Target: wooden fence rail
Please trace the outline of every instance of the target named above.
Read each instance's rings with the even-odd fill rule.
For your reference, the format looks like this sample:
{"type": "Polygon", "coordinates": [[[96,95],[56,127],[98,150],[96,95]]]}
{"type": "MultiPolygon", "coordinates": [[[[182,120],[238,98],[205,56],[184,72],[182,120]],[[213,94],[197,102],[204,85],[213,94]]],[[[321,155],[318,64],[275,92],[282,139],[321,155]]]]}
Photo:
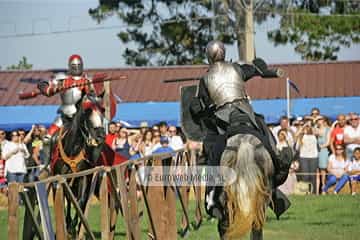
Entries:
{"type": "MultiPolygon", "coordinates": [[[[114,239],[116,223],[120,215],[124,222],[127,239],[132,240],[141,239],[140,222],[145,219],[139,216],[139,212],[146,211],[148,226],[148,238],[153,239],[178,239],[177,229],[180,225],[184,232],[189,230],[190,223],[188,211],[190,186],[145,186],[142,182],[142,177],[139,170],[141,166],[153,167],[161,174],[165,166],[196,166],[197,156],[196,150],[187,152],[182,149],[176,152],[176,156],[167,153],[154,155],[127,162],[111,167],[98,167],[84,171],[65,175],[52,176],[41,181],[26,183],[9,183],[8,232],[8,239],[18,240],[20,235],[18,210],[20,198],[23,199],[27,214],[27,227],[23,229],[23,239],[33,239],[35,235],[40,239],[55,239],[55,235],[48,237],[44,232],[48,233],[43,218],[49,217],[51,209],[42,206],[38,205],[41,201],[31,200],[28,195],[28,191],[35,191],[40,184],[53,189],[54,214],[56,239],[68,239],[65,211],[65,195],[70,199],[72,208],[80,218],[80,226],[76,239],[96,239],[87,218],[92,204],[88,201],[83,210],[71,189],[71,185],[75,178],[86,178],[91,177],[91,183],[89,197],[94,196],[96,183],[100,182],[99,196],[101,219],[100,218],[101,240],[114,239]],[[177,198],[180,202],[183,215],[181,223],[176,222],[176,204],[177,198]],[[140,189],[143,200],[139,201],[137,195],[140,189]],[[29,229],[34,229],[31,237],[28,233],[29,229]]],[[[196,225],[200,225],[202,216],[200,207],[201,201],[200,187],[193,186],[196,199],[196,225]]],[[[44,187],[42,193],[37,193],[42,199],[49,198],[44,187]]]]}

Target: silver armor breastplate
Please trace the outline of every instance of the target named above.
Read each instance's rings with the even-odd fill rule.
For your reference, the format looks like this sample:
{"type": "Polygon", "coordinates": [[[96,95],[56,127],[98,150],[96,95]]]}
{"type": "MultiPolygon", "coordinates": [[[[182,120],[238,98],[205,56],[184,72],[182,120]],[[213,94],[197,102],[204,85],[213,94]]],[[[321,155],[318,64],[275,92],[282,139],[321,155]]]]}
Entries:
{"type": "Polygon", "coordinates": [[[82,95],[82,91],[76,87],[77,88],[71,88],[60,94],[61,100],[62,103],[60,107],[60,111],[66,115],[66,116],[71,117],[75,114],[77,110],[75,104],[80,100],[81,100],[82,95]]]}
{"type": "Polygon", "coordinates": [[[247,95],[245,89],[245,83],[242,79],[241,74],[233,65],[225,62],[218,62],[212,65],[208,73],[205,77],[205,83],[207,87],[209,95],[212,100],[216,106],[217,109],[226,104],[233,102],[237,100],[242,100],[247,99],[247,95]]]}

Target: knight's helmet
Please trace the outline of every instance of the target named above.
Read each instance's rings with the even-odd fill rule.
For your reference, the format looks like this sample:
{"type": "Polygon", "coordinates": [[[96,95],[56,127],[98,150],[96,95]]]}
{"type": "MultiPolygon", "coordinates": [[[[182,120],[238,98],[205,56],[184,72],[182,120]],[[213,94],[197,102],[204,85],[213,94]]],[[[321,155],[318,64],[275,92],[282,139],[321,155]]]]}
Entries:
{"type": "Polygon", "coordinates": [[[83,73],[83,61],[80,55],[78,55],[74,54],[69,57],[68,66],[69,70],[68,70],[70,75],[75,76],[81,76],[83,73]]]}
{"type": "Polygon", "coordinates": [[[215,40],[208,43],[206,48],[206,52],[209,64],[212,64],[219,61],[224,61],[226,53],[224,44],[221,41],[215,40]]]}

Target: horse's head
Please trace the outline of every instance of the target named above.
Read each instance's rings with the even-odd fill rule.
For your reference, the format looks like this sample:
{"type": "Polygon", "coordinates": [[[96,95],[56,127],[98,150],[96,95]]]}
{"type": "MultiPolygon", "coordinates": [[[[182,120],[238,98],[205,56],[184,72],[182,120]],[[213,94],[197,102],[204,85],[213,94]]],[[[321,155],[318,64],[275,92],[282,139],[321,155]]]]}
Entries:
{"type": "Polygon", "coordinates": [[[72,118],[67,118],[65,117],[64,121],[64,125],[59,135],[60,140],[63,146],[64,151],[69,157],[75,156],[81,152],[86,146],[87,137],[89,136],[88,131],[89,133],[89,124],[87,115],[89,114],[81,107],[81,104],[79,104],[78,110],[72,118]]]}
{"type": "Polygon", "coordinates": [[[70,171],[74,172],[90,168],[96,165],[102,149],[105,135],[103,128],[94,128],[90,119],[92,115],[93,108],[83,109],[82,104],[78,104],[78,110],[72,118],[63,118],[64,125],[63,126],[59,133],[58,140],[56,141],[58,154],[61,164],[60,163],[56,165],[54,171],[58,173],[65,173],[70,171]],[[68,167],[64,167],[64,163],[66,163],[68,167]]]}

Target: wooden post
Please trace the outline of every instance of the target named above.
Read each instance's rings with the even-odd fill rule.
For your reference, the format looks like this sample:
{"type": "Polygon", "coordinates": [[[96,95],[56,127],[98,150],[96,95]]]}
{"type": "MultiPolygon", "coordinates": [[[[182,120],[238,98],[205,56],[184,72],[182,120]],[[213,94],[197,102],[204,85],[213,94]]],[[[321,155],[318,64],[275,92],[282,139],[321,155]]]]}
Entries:
{"type": "Polygon", "coordinates": [[[19,221],[18,216],[19,196],[19,184],[15,182],[9,184],[8,191],[8,239],[11,240],[15,240],[19,239],[19,221]]]}
{"type": "Polygon", "coordinates": [[[64,197],[64,193],[62,184],[58,181],[56,188],[55,198],[54,207],[55,212],[56,230],[56,239],[59,240],[66,240],[67,231],[66,231],[65,210],[64,197]]]}
{"type": "MultiPolygon", "coordinates": [[[[154,226],[155,224],[155,239],[177,239],[176,213],[176,208],[175,195],[174,188],[167,186],[148,186],[148,199],[150,211],[152,215],[154,226]]],[[[161,176],[163,172],[160,170],[162,165],[162,160],[157,158],[153,162],[153,166],[157,167],[157,172],[155,173],[161,176]]]]}
{"type": "Polygon", "coordinates": [[[104,240],[109,240],[110,234],[110,226],[109,207],[109,200],[108,196],[109,194],[108,190],[107,177],[107,173],[103,172],[101,183],[100,191],[101,217],[101,239],[104,240]]]}

